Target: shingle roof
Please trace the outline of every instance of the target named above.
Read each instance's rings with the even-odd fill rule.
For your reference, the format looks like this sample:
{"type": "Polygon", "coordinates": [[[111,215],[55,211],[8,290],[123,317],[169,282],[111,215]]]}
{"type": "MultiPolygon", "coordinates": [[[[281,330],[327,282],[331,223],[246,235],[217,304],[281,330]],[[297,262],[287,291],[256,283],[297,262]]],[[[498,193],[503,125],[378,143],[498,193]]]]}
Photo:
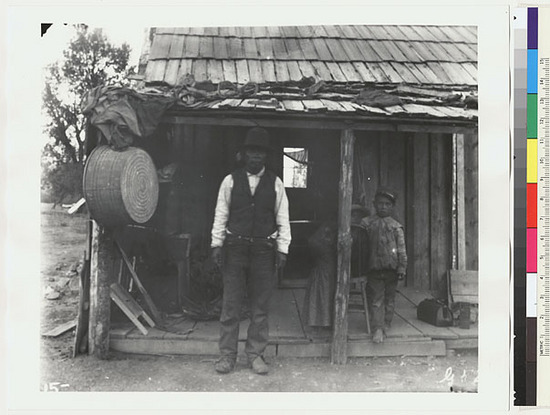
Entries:
{"type": "Polygon", "coordinates": [[[215,27],[193,28],[155,28],[145,71],[145,82],[163,82],[173,86],[179,84],[186,75],[192,74],[197,81],[210,81],[216,84],[222,81],[244,84],[250,81],[260,84],[266,83],[299,81],[306,76],[327,82],[404,84],[475,86],[477,82],[477,27],[465,26],[290,26],[286,27],[215,27]]]}
{"type": "Polygon", "coordinates": [[[151,29],[149,40],[145,45],[140,62],[140,72],[147,86],[141,92],[175,96],[179,107],[191,110],[276,112],[280,114],[318,114],[322,116],[349,115],[402,118],[475,121],[477,117],[477,27],[449,26],[291,26],[285,27],[226,27],[158,28],[151,29]]]}

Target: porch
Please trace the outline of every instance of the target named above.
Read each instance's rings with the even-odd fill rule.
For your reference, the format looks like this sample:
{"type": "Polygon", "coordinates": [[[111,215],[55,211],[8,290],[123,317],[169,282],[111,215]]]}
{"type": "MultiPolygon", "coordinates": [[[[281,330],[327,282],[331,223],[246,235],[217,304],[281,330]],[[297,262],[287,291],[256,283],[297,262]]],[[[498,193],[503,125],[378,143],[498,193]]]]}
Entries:
{"type": "MultiPolygon", "coordinates": [[[[367,332],[363,313],[348,313],[347,355],[354,357],[383,356],[444,356],[449,349],[477,349],[478,327],[475,323],[468,330],[455,327],[436,327],[418,320],[416,316],[416,305],[425,298],[430,297],[429,292],[408,288],[401,288],[396,295],[396,314],[387,338],[383,344],[374,344],[367,332]]],[[[194,321],[181,317],[172,317],[167,320],[165,329],[150,328],[148,334],[144,335],[129,322],[125,324],[112,325],[110,332],[110,349],[128,353],[149,354],[218,355],[218,347],[219,325],[218,321],[194,321]]],[[[270,342],[265,356],[298,357],[330,357],[332,339],[330,333],[322,334],[316,333],[303,323],[301,311],[305,292],[304,288],[292,288],[275,290],[270,317],[270,342]]],[[[244,349],[248,321],[242,321],[240,329],[240,352],[244,349]]]]}

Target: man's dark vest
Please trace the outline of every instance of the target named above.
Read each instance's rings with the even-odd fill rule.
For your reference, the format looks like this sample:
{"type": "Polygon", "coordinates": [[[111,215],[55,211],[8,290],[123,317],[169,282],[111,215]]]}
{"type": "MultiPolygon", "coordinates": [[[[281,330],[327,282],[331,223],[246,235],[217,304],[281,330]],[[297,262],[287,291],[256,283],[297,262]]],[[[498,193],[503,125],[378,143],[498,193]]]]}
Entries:
{"type": "Polygon", "coordinates": [[[276,175],[266,169],[252,197],[247,175],[245,169],[238,169],[232,173],[233,181],[233,186],[231,196],[231,205],[229,211],[228,230],[233,234],[250,237],[267,237],[275,232],[277,228],[274,209],[276,200],[275,183],[276,175]]]}

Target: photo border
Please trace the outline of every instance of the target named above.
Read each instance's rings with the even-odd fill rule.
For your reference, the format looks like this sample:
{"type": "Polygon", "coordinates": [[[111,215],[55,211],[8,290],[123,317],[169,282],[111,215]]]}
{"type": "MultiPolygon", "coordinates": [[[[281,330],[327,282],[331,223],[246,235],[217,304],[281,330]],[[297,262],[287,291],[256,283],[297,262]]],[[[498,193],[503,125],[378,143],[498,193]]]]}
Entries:
{"type": "Polygon", "coordinates": [[[508,411],[510,402],[510,290],[510,242],[509,31],[510,8],[506,5],[426,6],[376,6],[311,4],[304,6],[287,3],[281,5],[251,4],[204,6],[183,5],[144,7],[139,5],[112,7],[99,3],[95,6],[12,7],[8,9],[7,42],[7,65],[8,121],[4,155],[7,165],[7,204],[8,218],[5,248],[8,309],[6,313],[9,381],[7,386],[8,406],[11,410],[61,411],[85,413],[115,413],[112,408],[159,413],[170,410],[232,412],[236,413],[266,411],[339,413],[343,410],[400,411],[404,413],[455,410],[508,411]],[[56,394],[40,392],[38,379],[39,351],[40,258],[39,175],[41,140],[41,74],[35,55],[40,37],[40,23],[86,23],[91,25],[114,24],[121,16],[129,13],[136,28],[150,26],[287,25],[310,24],[452,24],[478,26],[479,136],[479,392],[475,394],[411,393],[190,393],[149,393],[122,392],[118,393],[86,392],[56,394]]]}

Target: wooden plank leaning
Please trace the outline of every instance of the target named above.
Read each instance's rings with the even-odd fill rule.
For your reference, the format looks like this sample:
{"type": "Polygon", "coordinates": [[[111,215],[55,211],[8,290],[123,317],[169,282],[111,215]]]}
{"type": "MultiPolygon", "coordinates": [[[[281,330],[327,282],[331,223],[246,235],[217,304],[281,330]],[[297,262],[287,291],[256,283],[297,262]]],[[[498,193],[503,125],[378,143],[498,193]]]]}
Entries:
{"type": "Polygon", "coordinates": [[[162,316],[151,298],[149,294],[141,282],[134,268],[128,258],[126,254],[118,242],[116,240],[116,244],[121,254],[123,260],[130,272],[133,280],[142,295],[155,323],[160,326],[162,325],[162,316]]]}
{"type": "Polygon", "coordinates": [[[139,319],[139,317],[143,317],[150,327],[155,327],[155,323],[129,293],[125,290],[116,282],[111,284],[110,289],[110,297],[120,308],[139,330],[144,335],[148,335],[148,330],[139,319]]]}
{"type": "Polygon", "coordinates": [[[57,337],[62,334],[76,327],[77,321],[76,319],[69,321],[59,325],[52,329],[42,334],[43,337],[57,337]]]}

